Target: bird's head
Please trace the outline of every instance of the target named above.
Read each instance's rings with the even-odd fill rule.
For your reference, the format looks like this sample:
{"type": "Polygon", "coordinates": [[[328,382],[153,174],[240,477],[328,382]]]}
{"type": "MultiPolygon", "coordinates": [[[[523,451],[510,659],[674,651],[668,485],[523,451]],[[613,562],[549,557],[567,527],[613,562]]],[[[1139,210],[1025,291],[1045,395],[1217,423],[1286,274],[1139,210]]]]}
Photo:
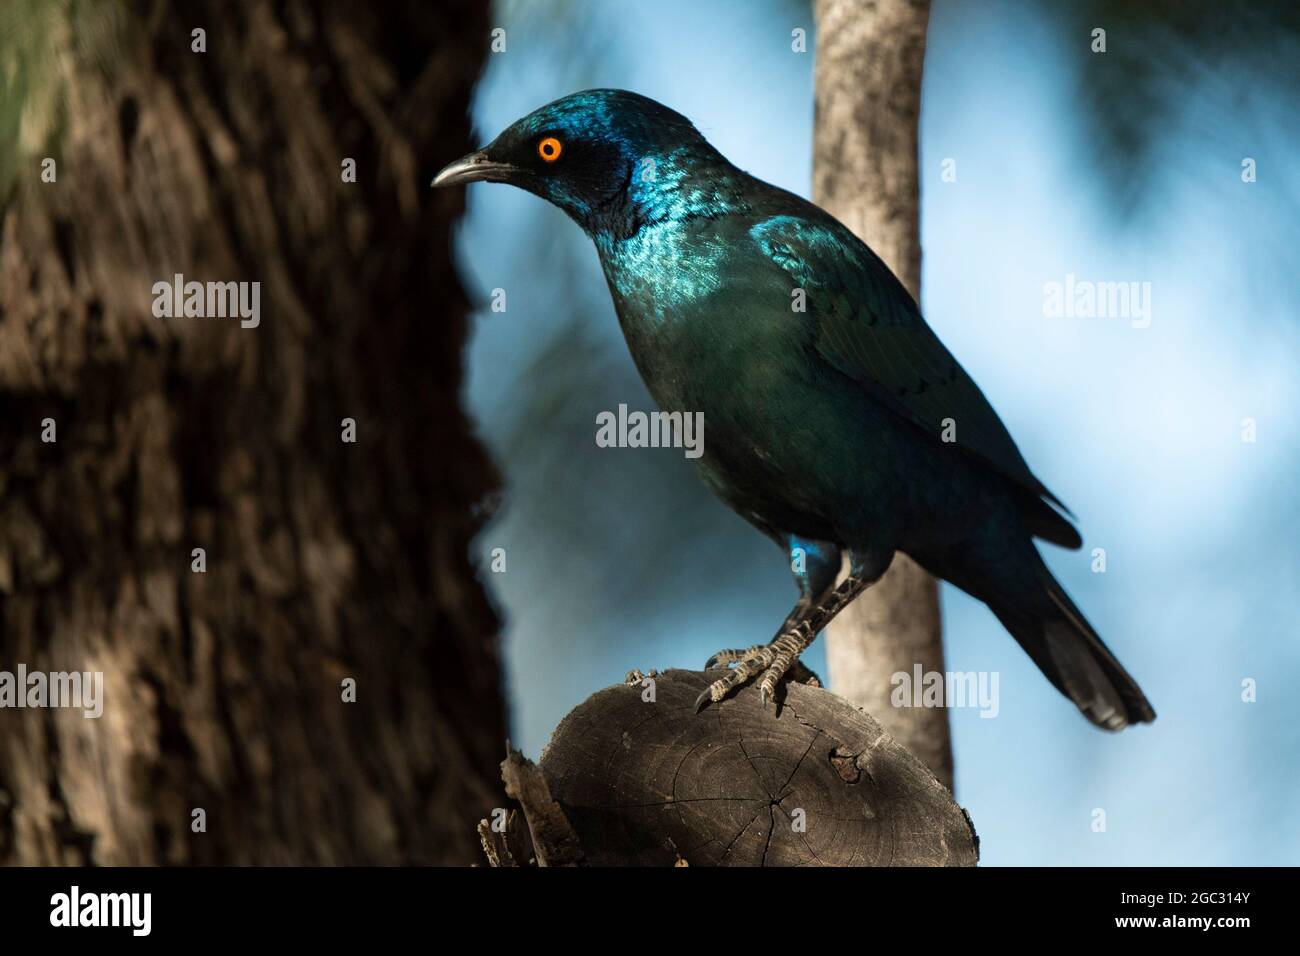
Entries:
{"type": "Polygon", "coordinates": [[[714,180],[734,170],[682,115],[642,95],[620,90],[600,89],[572,94],[548,104],[516,121],[485,147],[448,165],[433,178],[435,188],[476,181],[506,182],[531,192],[563,209],[592,236],[630,234],[645,224],[693,211],[693,207],[719,203],[722,191],[714,180]]]}

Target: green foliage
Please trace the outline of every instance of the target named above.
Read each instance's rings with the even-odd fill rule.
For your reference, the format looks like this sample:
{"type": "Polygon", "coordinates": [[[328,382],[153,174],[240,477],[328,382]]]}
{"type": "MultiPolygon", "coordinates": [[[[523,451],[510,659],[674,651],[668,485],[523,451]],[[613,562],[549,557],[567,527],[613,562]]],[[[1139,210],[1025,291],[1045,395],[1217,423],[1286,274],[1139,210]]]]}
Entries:
{"type": "Polygon", "coordinates": [[[118,57],[122,13],[118,3],[95,0],[4,0],[0,5],[0,207],[7,203],[22,174],[37,175],[40,158],[57,155],[69,116],[69,90],[80,69],[109,70],[118,57]]]}

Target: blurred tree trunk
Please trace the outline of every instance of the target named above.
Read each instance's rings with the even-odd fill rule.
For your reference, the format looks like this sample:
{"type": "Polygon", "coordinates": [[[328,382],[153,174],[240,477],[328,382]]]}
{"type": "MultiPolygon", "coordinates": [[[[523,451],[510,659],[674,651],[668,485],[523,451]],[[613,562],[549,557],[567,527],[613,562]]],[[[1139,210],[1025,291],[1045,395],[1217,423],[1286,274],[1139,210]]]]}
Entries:
{"type": "Polygon", "coordinates": [[[26,157],[4,203],[0,279],[0,669],[104,671],[104,717],[87,720],[74,710],[0,710],[0,863],[209,864],[470,863],[478,854],[474,823],[501,802],[498,766],[506,732],[495,617],[467,554],[497,477],[458,405],[468,302],[452,267],[451,234],[464,194],[426,189],[431,171],[471,148],[468,100],[487,49],[486,3],[149,2],[121,7],[111,42],[99,42],[60,4],[53,66],[64,118],[56,139],[57,183],[40,182],[40,151],[26,157]],[[154,318],[152,284],[179,273],[188,281],[261,281],[261,325],[245,329],[236,318],[154,318]],[[356,159],[356,183],[341,182],[343,159],[356,159]],[[206,573],[192,572],[192,549],[206,549],[206,573]],[[206,53],[192,51],[192,29],[206,29],[206,53]],[[205,810],[207,832],[192,832],[192,811],[205,810]],[[343,442],[343,419],[356,420],[356,443],[343,442]],[[41,441],[45,418],[56,422],[57,442],[41,441]],[[342,700],[345,679],[356,679],[356,703],[342,700]]]}
{"type": "MultiPolygon", "coordinates": [[[[918,129],[926,29],[929,15],[929,0],[816,0],[817,35],[813,181],[813,201],[839,218],[876,251],[920,301],[918,129]]],[[[927,672],[945,671],[937,582],[901,552],[884,578],[844,611],[827,629],[828,676],[835,691],[865,708],[895,739],[924,762],[951,790],[953,766],[947,711],[943,708],[896,708],[891,703],[891,675],[901,671],[911,675],[917,663],[927,672]]]]}

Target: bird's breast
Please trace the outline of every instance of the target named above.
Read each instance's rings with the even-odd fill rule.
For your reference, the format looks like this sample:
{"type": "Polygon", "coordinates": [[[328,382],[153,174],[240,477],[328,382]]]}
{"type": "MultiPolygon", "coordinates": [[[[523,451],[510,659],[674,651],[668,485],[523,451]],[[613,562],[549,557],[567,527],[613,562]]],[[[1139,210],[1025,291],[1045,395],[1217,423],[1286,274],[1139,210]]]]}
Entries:
{"type": "Polygon", "coordinates": [[[624,329],[643,326],[649,329],[688,322],[697,316],[698,310],[722,289],[726,269],[727,245],[722,237],[704,234],[673,224],[662,224],[643,229],[630,239],[598,244],[603,268],[624,329]]]}

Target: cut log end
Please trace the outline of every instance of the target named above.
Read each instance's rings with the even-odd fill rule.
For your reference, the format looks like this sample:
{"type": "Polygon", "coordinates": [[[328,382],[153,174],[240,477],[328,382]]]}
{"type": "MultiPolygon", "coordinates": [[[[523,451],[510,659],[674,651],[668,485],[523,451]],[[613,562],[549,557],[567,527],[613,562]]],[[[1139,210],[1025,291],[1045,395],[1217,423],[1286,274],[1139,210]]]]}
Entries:
{"type": "MultiPolygon", "coordinates": [[[[554,810],[560,808],[581,853],[564,833],[562,859],[594,865],[701,866],[725,865],[771,866],[974,865],[978,858],[977,838],[966,814],[932,772],[884,733],[872,717],[827,690],[795,683],[784,685],[777,713],[763,709],[753,686],[696,714],[693,701],[717,674],[674,670],[597,692],[563,719],[538,765],[546,786],[510,787],[531,822],[546,819],[545,832],[555,833],[554,810]]],[[[518,775],[507,759],[507,775],[518,775]]]]}

